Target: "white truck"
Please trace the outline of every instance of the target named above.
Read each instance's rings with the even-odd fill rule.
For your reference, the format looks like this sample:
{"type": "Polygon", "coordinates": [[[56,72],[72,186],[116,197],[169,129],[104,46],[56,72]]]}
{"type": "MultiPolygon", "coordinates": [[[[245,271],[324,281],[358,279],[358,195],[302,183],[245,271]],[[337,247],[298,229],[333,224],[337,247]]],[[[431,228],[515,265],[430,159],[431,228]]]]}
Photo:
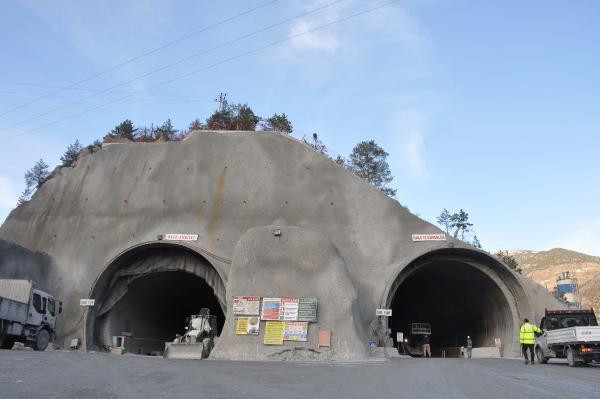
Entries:
{"type": "Polygon", "coordinates": [[[62,303],[49,294],[35,288],[32,281],[28,280],[0,279],[0,349],[11,349],[15,342],[22,342],[27,346],[39,351],[45,350],[50,342],[54,340],[57,315],[62,312],[62,303]]]}
{"type": "Polygon", "coordinates": [[[600,330],[593,309],[545,310],[545,317],[541,319],[540,328],[544,331],[536,340],[536,357],[540,363],[547,363],[550,358],[566,358],[570,366],[576,366],[583,363],[600,362],[600,330]]]}

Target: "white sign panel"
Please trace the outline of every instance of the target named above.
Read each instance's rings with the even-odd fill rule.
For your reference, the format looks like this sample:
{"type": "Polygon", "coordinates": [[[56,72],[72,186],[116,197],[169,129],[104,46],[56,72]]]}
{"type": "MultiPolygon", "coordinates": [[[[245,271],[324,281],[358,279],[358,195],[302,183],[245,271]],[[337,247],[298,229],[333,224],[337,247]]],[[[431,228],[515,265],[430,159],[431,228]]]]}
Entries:
{"type": "Polygon", "coordinates": [[[95,302],[95,299],[80,299],[80,306],[94,306],[95,302]]]}
{"type": "Polygon", "coordinates": [[[403,332],[397,332],[397,340],[395,340],[399,343],[403,342],[404,338],[403,336],[403,332]]]}
{"type": "Polygon", "coordinates": [[[198,234],[189,234],[173,233],[169,233],[164,236],[164,240],[171,241],[197,241],[198,239],[198,234]]]}
{"type": "Polygon", "coordinates": [[[426,241],[446,241],[446,235],[444,234],[412,234],[412,240],[413,242],[426,241]]]}
{"type": "Polygon", "coordinates": [[[392,316],[392,309],[376,309],[376,316],[385,316],[387,317],[392,316]]]}

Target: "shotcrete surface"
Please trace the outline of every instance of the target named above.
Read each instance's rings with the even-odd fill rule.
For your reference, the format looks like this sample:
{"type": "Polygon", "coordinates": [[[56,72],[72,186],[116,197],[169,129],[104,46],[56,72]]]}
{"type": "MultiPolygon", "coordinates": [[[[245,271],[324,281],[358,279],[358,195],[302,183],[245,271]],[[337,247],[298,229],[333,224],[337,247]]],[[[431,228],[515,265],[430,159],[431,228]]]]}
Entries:
{"type": "Polygon", "coordinates": [[[284,342],[284,346],[265,346],[262,342],[264,335],[264,321],[259,336],[236,336],[232,301],[228,301],[227,319],[223,331],[210,358],[241,360],[283,359],[289,356],[325,360],[342,360],[366,358],[367,339],[362,327],[358,310],[358,297],[343,260],[338,251],[323,234],[311,230],[294,227],[279,227],[280,236],[274,236],[273,232],[278,226],[267,226],[249,229],[242,237],[235,248],[227,289],[229,295],[252,295],[266,297],[318,298],[318,321],[309,325],[308,342],[284,342]],[[319,329],[332,331],[331,348],[320,348],[318,344],[319,329]]]}
{"type": "MultiPolygon", "coordinates": [[[[85,313],[78,300],[92,295],[95,284],[115,259],[140,246],[157,244],[159,236],[168,233],[193,233],[199,235],[198,241],[185,243],[186,247],[205,257],[226,284],[228,278],[235,245],[247,230],[254,227],[272,225],[308,228],[324,235],[339,250],[358,296],[358,312],[366,331],[377,321],[373,309],[386,306],[389,288],[402,269],[429,252],[449,247],[476,250],[453,238],[443,242],[412,242],[411,234],[441,233],[440,229],[410,213],[406,208],[340,166],[295,139],[275,133],[225,132],[203,132],[193,133],[183,142],[113,144],[80,158],[75,167],[58,169],[52,178],[37,190],[31,201],[13,210],[0,229],[0,239],[12,242],[31,252],[29,259],[35,259],[41,253],[45,260],[38,271],[25,268],[16,278],[42,277],[42,286],[65,302],[58,333],[59,344],[64,345],[73,337],[84,338],[85,313]]],[[[536,288],[524,290],[519,286],[514,289],[519,307],[514,317],[539,320],[546,304],[554,304],[549,294],[536,288]]],[[[0,277],[5,277],[2,266],[22,257],[21,250],[10,247],[0,253],[0,277]]]]}
{"type": "Polygon", "coordinates": [[[225,399],[340,398],[424,398],[428,399],[451,398],[521,399],[526,398],[600,398],[600,366],[571,368],[563,363],[552,363],[545,365],[524,365],[521,360],[493,359],[423,359],[400,358],[383,363],[341,363],[254,362],[206,361],[179,361],[132,355],[118,357],[107,354],[91,353],[10,351],[2,350],[0,354],[0,383],[3,397],[20,399],[39,398],[115,399],[120,398],[221,398],[225,399]]]}

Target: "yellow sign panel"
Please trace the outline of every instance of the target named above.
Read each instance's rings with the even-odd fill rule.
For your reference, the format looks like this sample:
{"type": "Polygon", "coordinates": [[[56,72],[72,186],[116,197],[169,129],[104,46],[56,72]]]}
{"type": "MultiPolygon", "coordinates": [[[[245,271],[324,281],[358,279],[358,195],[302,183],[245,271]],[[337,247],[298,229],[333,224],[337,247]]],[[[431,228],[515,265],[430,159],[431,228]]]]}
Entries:
{"type": "Polygon", "coordinates": [[[248,325],[249,317],[238,317],[236,321],[236,335],[247,335],[248,333],[248,325]]]}
{"type": "Polygon", "coordinates": [[[266,324],[264,339],[264,345],[283,345],[284,334],[285,328],[285,322],[277,322],[267,321],[266,324]]]}

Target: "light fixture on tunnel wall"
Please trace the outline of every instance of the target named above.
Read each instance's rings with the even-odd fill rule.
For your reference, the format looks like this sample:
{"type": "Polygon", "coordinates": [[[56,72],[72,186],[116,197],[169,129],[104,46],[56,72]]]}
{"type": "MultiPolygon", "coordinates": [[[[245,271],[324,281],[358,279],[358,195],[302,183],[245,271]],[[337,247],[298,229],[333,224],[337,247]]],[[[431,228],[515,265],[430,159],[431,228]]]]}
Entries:
{"type": "Polygon", "coordinates": [[[281,236],[281,229],[274,229],[273,231],[273,235],[277,237],[281,236]]]}

